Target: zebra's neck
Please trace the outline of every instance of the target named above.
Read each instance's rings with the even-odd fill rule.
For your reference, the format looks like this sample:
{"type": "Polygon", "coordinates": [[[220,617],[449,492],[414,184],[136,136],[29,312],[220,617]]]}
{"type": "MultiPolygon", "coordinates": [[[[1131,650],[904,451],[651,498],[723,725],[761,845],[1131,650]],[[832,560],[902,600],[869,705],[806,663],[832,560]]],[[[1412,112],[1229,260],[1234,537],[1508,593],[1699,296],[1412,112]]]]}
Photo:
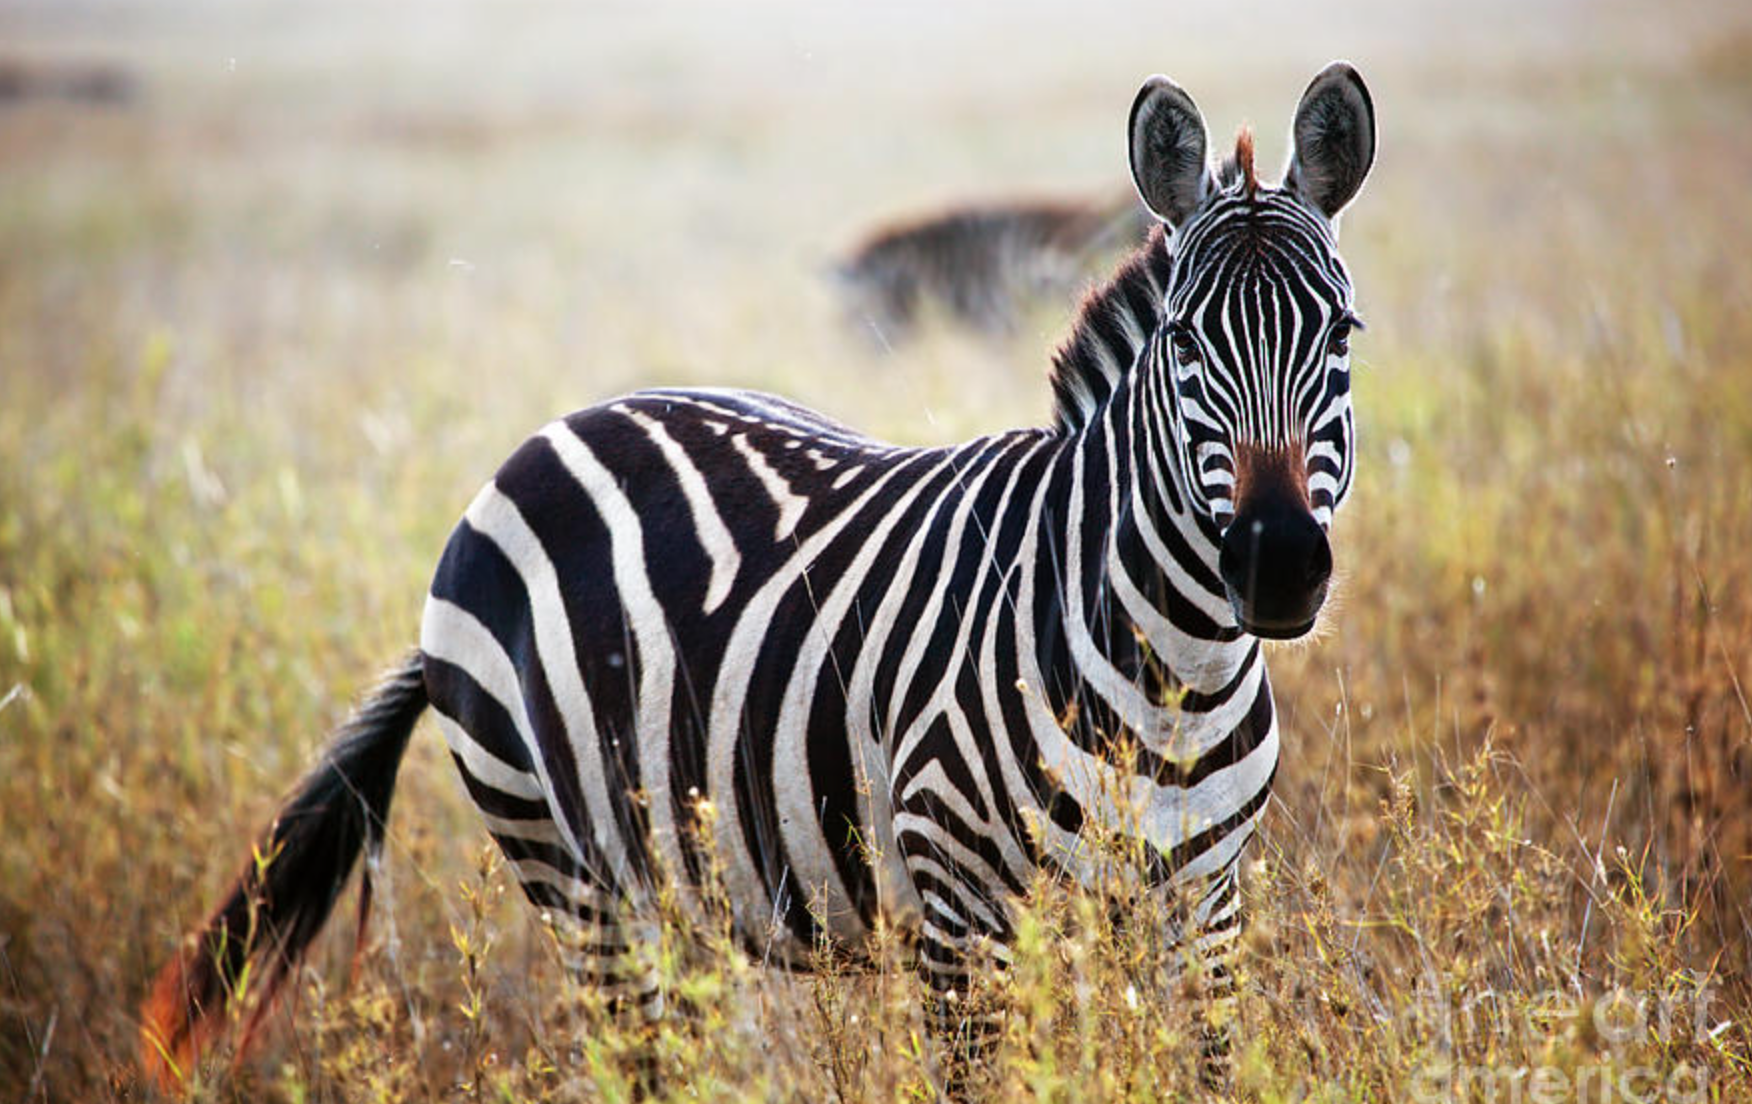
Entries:
{"type": "Polygon", "coordinates": [[[1216,574],[1217,543],[1180,494],[1178,509],[1162,488],[1174,483],[1156,453],[1162,427],[1152,423],[1148,364],[1124,382],[1085,425],[1058,439],[1021,552],[1017,642],[1024,657],[1018,668],[1034,751],[1052,790],[1070,802],[1052,801],[1044,826],[1042,854],[1080,878],[1107,869],[1079,841],[1090,820],[1107,829],[1152,843],[1151,879],[1175,878],[1194,855],[1216,857],[1189,867],[1187,876],[1203,876],[1231,858],[1268,793],[1277,753],[1275,721],[1259,643],[1236,627],[1216,574]]]}
{"type": "Polygon", "coordinates": [[[1199,697],[1216,693],[1232,680],[1256,645],[1236,624],[1218,572],[1220,533],[1192,506],[1167,433],[1173,432],[1153,381],[1155,366],[1141,363],[1083,427],[1064,439],[1061,464],[1069,467],[1068,478],[1055,479],[1047,497],[1048,514],[1063,519],[1063,528],[1037,552],[1036,571],[1055,580],[1053,600],[1062,603],[1074,684],[1093,688],[1114,707],[1127,728],[1146,733],[1145,715],[1160,723],[1154,709],[1183,691],[1199,697]]]}
{"type": "MultiPolygon", "coordinates": [[[[1213,822],[1232,795],[1231,778],[1250,788],[1275,765],[1275,729],[1259,644],[1236,626],[1217,571],[1220,534],[1191,499],[1175,442],[1170,378],[1157,354],[1167,247],[1156,237],[1085,303],[1078,326],[1053,366],[1061,416],[1051,460],[1033,507],[1040,520],[1020,549],[1026,627],[1019,640],[1045,693],[1028,704],[1031,728],[1044,768],[1081,811],[1105,820],[1113,805],[1099,795],[1127,795],[1113,828],[1149,839],[1165,859],[1189,844],[1188,824],[1213,822]],[[1115,735],[1133,736],[1136,759],[1129,768],[1113,757],[1115,735]],[[1223,768],[1244,758],[1249,762],[1243,777],[1223,768]],[[1080,405],[1064,406],[1067,393],[1080,405]]],[[[1080,818],[1054,814],[1048,849],[1074,848],[1080,818]]]]}
{"type": "MultiPolygon", "coordinates": [[[[1172,257],[1160,229],[1082,304],[1073,332],[1056,355],[1052,375],[1066,451],[1081,460],[1080,501],[1055,504],[1067,518],[1077,515],[1081,532],[1107,534],[1100,570],[1081,577],[1099,581],[1083,606],[1090,618],[1105,618],[1127,638],[1141,634],[1155,658],[1168,664],[1177,683],[1195,692],[1208,692],[1228,680],[1252,642],[1241,638],[1217,570],[1221,534],[1213,520],[1193,504],[1193,473],[1183,470],[1183,452],[1176,447],[1171,378],[1159,334],[1172,257]],[[1091,492],[1098,485],[1106,489],[1106,497],[1091,492]]],[[[1086,534],[1084,562],[1095,550],[1086,534]]]]}

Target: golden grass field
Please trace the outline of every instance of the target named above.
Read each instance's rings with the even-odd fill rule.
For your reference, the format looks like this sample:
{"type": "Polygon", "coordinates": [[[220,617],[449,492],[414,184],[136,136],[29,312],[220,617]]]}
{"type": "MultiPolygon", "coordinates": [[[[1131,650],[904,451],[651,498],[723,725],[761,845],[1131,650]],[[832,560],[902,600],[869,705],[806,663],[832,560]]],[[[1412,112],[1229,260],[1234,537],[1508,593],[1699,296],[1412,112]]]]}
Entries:
{"type": "MultiPolygon", "coordinates": [[[[1380,110],[1380,158],[1342,236],[1369,330],[1356,340],[1360,484],[1335,533],[1343,585],[1319,638],[1272,655],[1286,739],[1275,804],[1248,867],[1249,923],[1233,1093],[1245,1100],[1752,1100],[1752,14],[1731,3],[1370,3],[1318,20],[1301,5],[986,5],[953,11],[777,1],[687,9],[636,4],[66,4],[0,5],[0,62],[116,65],[134,82],[124,102],[0,101],[0,1101],[156,1100],[135,1070],[137,1007],[153,973],[208,908],[351,700],[415,638],[425,586],[445,536],[480,483],[524,436],[552,416],[648,383],[713,383],[779,390],[892,440],[936,443],[1049,417],[1045,366],[1075,304],[1046,304],[1008,340],[935,332],[891,350],[846,326],[821,273],[870,224],[956,198],[1097,193],[1124,179],[1124,115],[1143,76],[1167,71],[1199,99],[1218,144],[1246,119],[1275,167],[1300,89],[1333,56],[1358,63],[1380,110]]],[[[370,942],[352,979],[350,896],[255,1049],[234,1066],[223,1049],[195,1074],[191,1099],[232,1101],[629,1100],[635,1039],[563,977],[537,918],[506,879],[428,721],[404,764],[370,942]]],[[[918,984],[892,947],[872,975],[771,976],[701,932],[665,945],[661,965],[698,1014],[663,1024],[654,1044],[672,1098],[882,1101],[930,1096],[918,984]]],[[[1018,969],[996,984],[1016,1007],[992,1071],[993,1099],[1170,1101],[1193,1091],[1195,1011],[1159,984],[1150,919],[1115,929],[1101,900],[1048,885],[1028,912],[1018,969]]]]}

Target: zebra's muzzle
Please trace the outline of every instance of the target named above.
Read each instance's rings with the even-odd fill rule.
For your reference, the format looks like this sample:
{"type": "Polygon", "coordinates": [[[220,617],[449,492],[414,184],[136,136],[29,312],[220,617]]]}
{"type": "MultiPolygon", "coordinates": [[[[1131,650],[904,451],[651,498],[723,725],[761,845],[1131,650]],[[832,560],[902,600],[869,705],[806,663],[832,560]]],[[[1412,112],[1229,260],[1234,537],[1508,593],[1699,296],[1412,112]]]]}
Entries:
{"type": "Polygon", "coordinates": [[[1267,639],[1294,639],[1311,630],[1327,595],[1332,568],[1331,548],[1325,531],[1306,508],[1298,502],[1276,497],[1243,506],[1224,534],[1218,564],[1230,605],[1243,631],[1267,639]]]}

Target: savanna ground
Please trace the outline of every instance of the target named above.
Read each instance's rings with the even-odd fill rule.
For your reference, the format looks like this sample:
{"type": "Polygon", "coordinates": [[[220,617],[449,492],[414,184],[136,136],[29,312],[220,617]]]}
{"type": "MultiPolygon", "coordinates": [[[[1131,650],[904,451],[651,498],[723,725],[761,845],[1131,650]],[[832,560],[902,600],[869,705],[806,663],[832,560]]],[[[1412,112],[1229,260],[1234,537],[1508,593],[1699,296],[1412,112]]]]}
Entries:
{"type": "MultiPolygon", "coordinates": [[[[1235,1095],[1248,1100],[1745,1100],[1752,1091],[1752,708],[1752,18],[1733,4],[1488,3],[1454,15],[1386,2],[1317,22],[1297,4],[1208,12],[1035,3],[950,12],[781,3],[706,7],[414,4],[242,5],[4,5],[0,60],[32,68],[105,63],[128,75],[119,97],[34,96],[0,102],[0,1100],[152,1099],[134,1071],[138,1004],[153,971],[204,912],[353,696],[414,638],[427,574],[459,511],[511,447],[550,416],[646,383],[715,383],[776,389],[900,442],[939,442],[1047,417],[1044,369],[1073,304],[1048,304],[1009,341],[934,333],[895,349],[845,326],[820,273],[875,219],[973,195],[1098,193],[1122,178],[1124,113],[1142,76],[1166,70],[1195,94],[1219,141],[1251,119],[1274,166],[1295,98],[1319,64],[1346,55],[1368,76],[1381,115],[1381,158],[1343,233],[1369,332],[1356,340],[1360,486],[1337,528],[1343,591],[1317,640],[1272,654],[1286,736],[1277,801],[1252,855],[1235,1095]]],[[[353,979],[347,902],[257,1046],[229,1073],[223,1052],[197,1072],[196,1100],[627,1100],[633,1040],[563,978],[538,918],[518,899],[428,726],[404,766],[372,935],[353,979]]],[[[917,984],[892,946],[870,974],[794,978],[669,945],[660,964],[698,1013],[662,1026],[657,1053],[674,1098],[878,1101],[929,1095],[917,984]]],[[[1160,984],[1149,914],[1116,929],[1103,900],[1047,888],[1005,993],[1018,1006],[994,1068],[998,1099],[1171,1100],[1193,1085],[1188,1001],[1160,984]]]]}

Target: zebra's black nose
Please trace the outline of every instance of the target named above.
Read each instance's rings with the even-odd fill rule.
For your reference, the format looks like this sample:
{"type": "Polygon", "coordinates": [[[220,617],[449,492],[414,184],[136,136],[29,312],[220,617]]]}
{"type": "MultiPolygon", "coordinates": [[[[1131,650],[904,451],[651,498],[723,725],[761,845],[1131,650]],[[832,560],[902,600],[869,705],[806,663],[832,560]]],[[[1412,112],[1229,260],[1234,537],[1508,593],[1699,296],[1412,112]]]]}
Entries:
{"type": "Polygon", "coordinates": [[[1325,599],[1332,568],[1332,555],[1327,535],[1309,511],[1297,502],[1275,499],[1243,506],[1223,536],[1218,566],[1232,607],[1242,628],[1253,635],[1274,639],[1291,639],[1310,631],[1325,599]]]}

